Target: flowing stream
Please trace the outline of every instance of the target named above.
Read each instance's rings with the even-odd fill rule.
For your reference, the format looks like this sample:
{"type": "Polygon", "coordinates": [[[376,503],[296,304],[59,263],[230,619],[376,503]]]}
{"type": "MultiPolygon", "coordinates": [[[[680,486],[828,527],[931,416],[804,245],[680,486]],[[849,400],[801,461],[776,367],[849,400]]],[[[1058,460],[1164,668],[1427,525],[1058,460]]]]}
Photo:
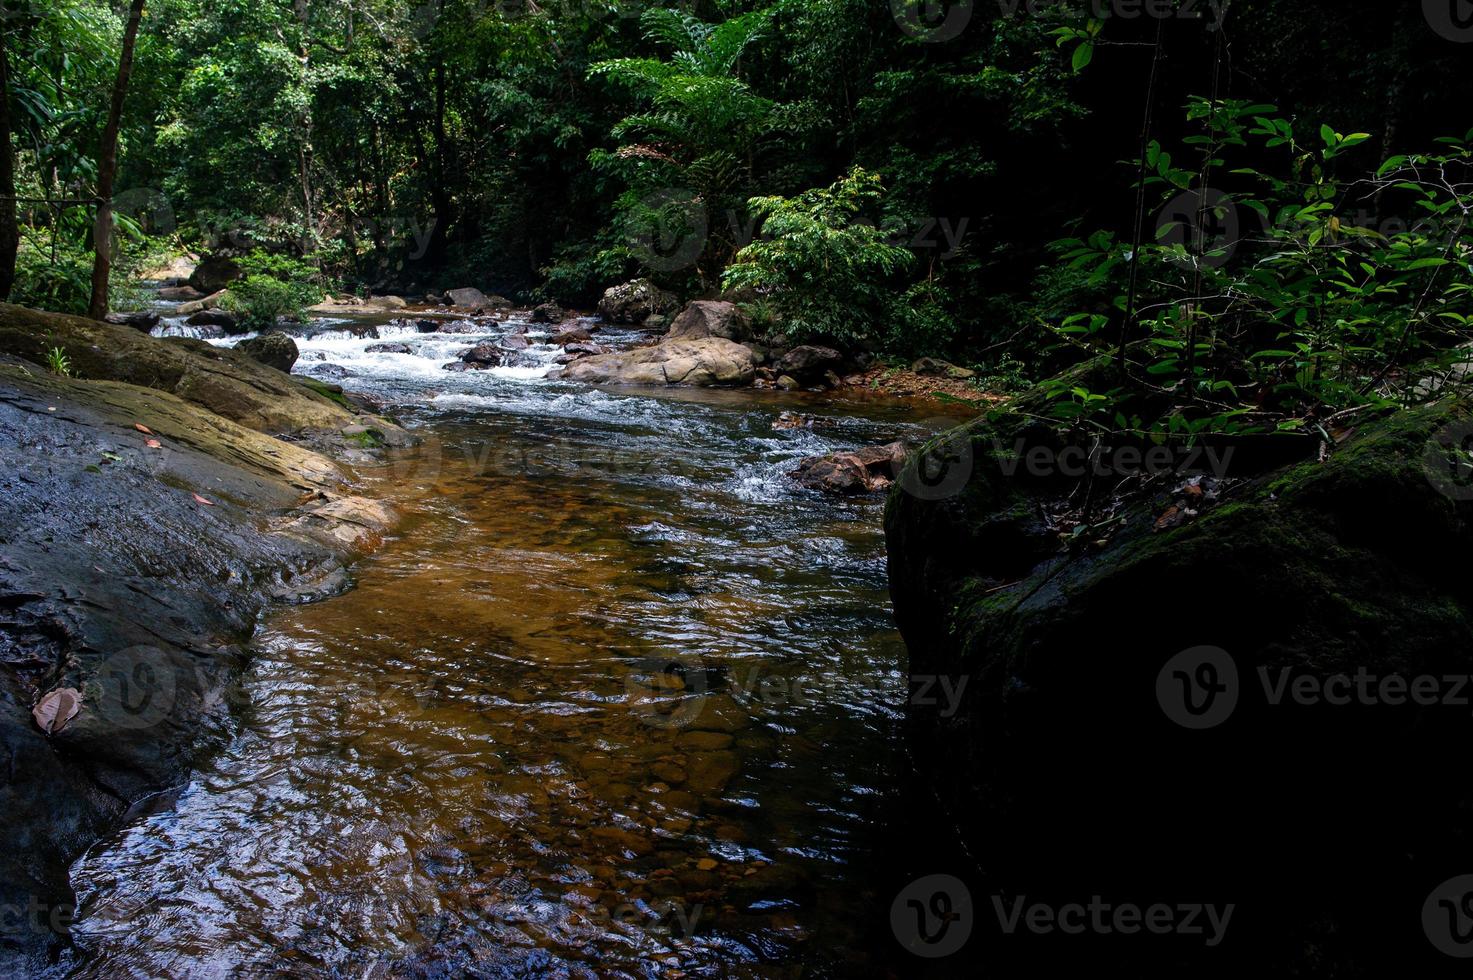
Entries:
{"type": "Polygon", "coordinates": [[[394,500],[408,517],[392,539],[356,569],[356,587],[340,598],[274,612],[254,639],[256,658],[240,684],[235,735],[163,803],[91,850],[72,869],[79,900],[76,977],[847,975],[882,971],[890,898],[877,883],[900,845],[901,719],[906,664],[886,592],[880,498],[831,499],[797,488],[785,474],[802,456],[922,434],[915,408],[764,391],[604,391],[542,379],[556,351],[534,331],[508,367],[455,375],[441,366],[474,341],[503,337],[510,324],[489,324],[480,336],[380,325],[376,340],[335,329],[302,341],[297,371],[377,396],[424,444],[360,463],[366,492],[394,500]],[[410,353],[367,353],[383,342],[407,344],[410,353]]]}

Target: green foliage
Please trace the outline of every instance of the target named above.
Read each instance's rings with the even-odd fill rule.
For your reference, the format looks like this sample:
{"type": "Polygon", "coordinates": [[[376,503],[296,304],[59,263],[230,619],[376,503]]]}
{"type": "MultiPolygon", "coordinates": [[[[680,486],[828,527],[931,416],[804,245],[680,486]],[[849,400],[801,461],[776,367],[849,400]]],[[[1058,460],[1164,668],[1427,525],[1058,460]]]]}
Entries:
{"type": "Polygon", "coordinates": [[[258,248],[236,261],[246,276],[261,276],[274,278],[284,282],[298,284],[307,290],[319,277],[318,271],[309,263],[291,256],[269,252],[258,248]]]}
{"type": "Polygon", "coordinates": [[[681,11],[651,7],[640,19],[647,39],[670,51],[668,58],[621,58],[597,62],[588,71],[641,102],[644,109],[624,117],[612,127],[611,135],[623,144],[615,151],[596,150],[589,157],[598,170],[620,178],[628,188],[615,204],[615,224],[627,230],[630,240],[612,249],[605,259],[621,258],[643,272],[674,272],[692,267],[704,285],[713,283],[738,246],[726,225],[708,219],[731,214],[740,220],[743,201],[759,176],[761,142],[781,123],[783,106],[758,94],[740,75],[740,59],[769,29],[775,10],[757,9],[713,25],[681,11]],[[668,263],[642,253],[637,240],[650,233],[674,241],[696,239],[694,255],[668,263]],[[674,206],[679,214],[664,214],[674,206]]]}
{"type": "Polygon", "coordinates": [[[763,220],[761,239],[743,248],[725,272],[724,282],[727,289],[750,288],[771,298],[781,311],[784,329],[790,337],[858,341],[878,339],[885,328],[883,318],[892,311],[892,294],[885,281],[913,262],[908,250],[889,243],[884,232],[864,215],[864,208],[878,208],[883,190],[879,177],[856,167],[829,187],[812,189],[792,198],[772,197],[754,198],[748,203],[763,220]]]}
{"type": "Polygon", "coordinates": [[[239,315],[244,324],[254,329],[266,329],[280,319],[301,319],[305,306],[310,305],[305,296],[290,284],[269,276],[251,275],[232,284],[219,305],[222,309],[239,315]]]}
{"type": "Polygon", "coordinates": [[[1457,375],[1468,360],[1473,291],[1466,274],[1473,259],[1473,135],[1440,141],[1445,148],[1435,153],[1393,156],[1373,171],[1341,177],[1338,166],[1368,134],[1340,134],[1326,125],[1306,134],[1267,105],[1201,99],[1192,101],[1187,116],[1201,131],[1185,141],[1197,157],[1190,167],[1153,142],[1143,162],[1144,184],[1169,202],[1156,240],[1143,243],[1138,256],[1108,232],[1058,243],[1062,260],[1092,288],[1112,283],[1118,290],[1108,309],[1073,313],[1055,324],[1059,336],[1091,352],[1128,351],[1128,378],[1115,390],[1097,392],[1060,384],[1054,392],[1056,417],[1067,424],[1151,432],[1159,437],[1217,432],[1311,431],[1329,440],[1328,421],[1363,410],[1402,406],[1424,398],[1457,375]],[[1227,162],[1234,155],[1279,157],[1273,172],[1227,162]],[[1137,264],[1138,296],[1126,289],[1132,262],[1137,264]],[[1356,211],[1367,200],[1380,202],[1380,214],[1356,211]],[[1137,414],[1144,397],[1163,407],[1137,414]]]}
{"type": "Polygon", "coordinates": [[[69,357],[61,347],[52,347],[46,352],[45,363],[48,370],[60,376],[71,377],[72,367],[69,357]]]}
{"type": "Polygon", "coordinates": [[[544,281],[534,294],[538,300],[595,299],[607,284],[615,280],[625,269],[627,255],[613,242],[613,236],[603,236],[601,245],[584,242],[571,243],[560,248],[550,264],[540,269],[544,281]]]}
{"type": "Polygon", "coordinates": [[[90,298],[92,259],[90,252],[64,241],[58,242],[54,256],[48,247],[24,239],[17,258],[16,280],[12,293],[12,302],[39,309],[72,314],[86,314],[90,298]]]}
{"type": "MultiPolygon", "coordinates": [[[[1197,271],[1154,239],[1129,260],[1134,173],[1111,167],[1138,139],[1158,20],[1092,16],[1073,4],[940,6],[967,19],[955,36],[925,36],[939,8],[920,2],[721,0],[706,5],[608,0],[262,3],[245,0],[150,0],[123,120],[119,193],[163,194],[191,247],[310,256],[311,270],[256,267],[240,291],[263,316],[302,305],[281,282],[414,294],[470,284],[506,295],[589,307],[606,286],[644,274],[685,297],[714,293],[739,251],[777,328],[869,343],[897,356],[933,354],[976,365],[1021,360],[1043,376],[1093,352],[1153,342],[1135,373],[1185,404],[1181,426],[1230,411],[1234,396],[1200,390],[1226,380],[1266,413],[1316,401],[1351,407],[1343,389],[1381,391],[1402,377],[1400,363],[1378,381],[1354,347],[1386,348],[1376,329],[1327,326],[1321,316],[1358,319],[1341,283],[1374,246],[1343,211],[1364,190],[1411,218],[1421,205],[1388,172],[1382,189],[1352,185],[1374,167],[1370,146],[1424,145],[1434,133],[1463,128],[1473,89],[1461,51],[1427,29],[1424,17],[1365,1],[1252,4],[1221,31],[1216,7],[1172,19],[1152,101],[1149,203],[1208,185],[1270,208],[1334,206],[1342,224],[1317,241],[1259,237],[1197,271]],[[883,178],[886,196],[860,213],[893,233],[867,241],[851,230],[809,242],[800,227],[756,241],[753,201],[795,202],[855,167],[883,178]],[[1210,120],[1186,143],[1159,112],[1219,80],[1224,90],[1281,92],[1284,113],[1210,120]],[[966,239],[942,250],[914,240],[936,221],[968,222],[966,239]],[[1051,258],[1046,244],[1064,233],[1108,261],[1051,258]],[[1287,185],[1318,183],[1315,165],[1344,197],[1310,201],[1287,185]],[[1313,353],[1246,360],[1246,352],[1300,349],[1313,353]],[[1122,308],[1133,263],[1139,295],[1122,308]],[[1305,291],[1276,296],[1264,277],[1305,291]],[[828,278],[825,262],[836,260],[849,281],[828,278]],[[896,249],[869,263],[872,244],[896,249]],[[1182,297],[1209,297],[1182,311],[1182,297]]],[[[10,57],[18,192],[28,203],[17,299],[79,312],[86,297],[97,146],[117,61],[123,8],[97,0],[21,4],[0,26],[10,57]]],[[[1440,357],[1449,320],[1437,303],[1453,276],[1448,265],[1398,357],[1440,357]]],[[[135,255],[168,238],[166,229],[122,215],[114,302],[135,304],[124,283],[135,255]]],[[[1392,255],[1371,255],[1378,317],[1433,266],[1391,274],[1392,255]]],[[[1418,260],[1441,257],[1402,239],[1418,260]]]]}
{"type": "Polygon", "coordinates": [[[276,255],[257,249],[238,261],[246,276],[231,285],[222,302],[222,308],[241,316],[244,323],[255,329],[266,329],[280,319],[303,319],[305,308],[321,301],[324,292],[316,281],[318,277],[315,269],[306,263],[288,256],[276,255]]]}
{"type": "Polygon", "coordinates": [[[916,282],[891,302],[889,318],[879,339],[885,350],[910,357],[937,354],[949,349],[960,327],[951,311],[954,300],[938,280],[929,279],[916,282]]]}

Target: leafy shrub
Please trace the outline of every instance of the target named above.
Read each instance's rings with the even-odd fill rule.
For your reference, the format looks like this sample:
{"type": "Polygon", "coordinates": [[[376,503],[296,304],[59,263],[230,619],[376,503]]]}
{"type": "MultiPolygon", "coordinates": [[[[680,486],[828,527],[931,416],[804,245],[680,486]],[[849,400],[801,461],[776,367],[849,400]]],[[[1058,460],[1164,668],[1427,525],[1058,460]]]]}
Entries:
{"type": "Polygon", "coordinates": [[[231,285],[222,302],[223,308],[240,316],[244,324],[255,329],[265,329],[281,318],[298,319],[303,318],[305,308],[321,301],[323,290],[317,283],[317,270],[304,261],[287,256],[273,254],[257,249],[238,261],[246,277],[231,285]]]}
{"type": "Polygon", "coordinates": [[[54,260],[49,249],[24,240],[17,256],[16,277],[10,301],[24,306],[56,312],[84,315],[89,307],[93,260],[91,252],[65,242],[59,242],[54,260]]]}
{"type": "Polygon", "coordinates": [[[244,324],[256,329],[266,328],[283,318],[301,318],[304,308],[315,301],[300,286],[265,275],[250,275],[231,285],[221,303],[221,308],[240,316],[244,324]]]}
{"type": "MultiPolygon", "coordinates": [[[[10,301],[26,306],[56,312],[85,315],[90,304],[91,280],[94,257],[84,238],[89,229],[71,219],[55,229],[54,241],[49,229],[25,229],[17,256],[16,279],[10,301]]],[[[172,254],[174,243],[170,238],[146,236],[127,215],[119,215],[114,256],[110,274],[109,298],[112,310],[135,310],[146,306],[151,297],[151,291],[140,288],[136,281],[142,270],[165,263],[172,254]]]]}
{"type": "Polygon", "coordinates": [[[1119,387],[1097,392],[1062,383],[1052,391],[1055,417],[1068,426],[1141,432],[1157,436],[1304,430],[1328,440],[1334,419],[1362,411],[1398,407],[1425,398],[1468,363],[1473,289],[1467,275],[1473,255],[1473,135],[1444,139],[1442,152],[1389,158],[1376,171],[1345,180],[1335,176],[1342,156],[1370,138],[1365,134],[1341,134],[1326,126],[1306,135],[1267,106],[1230,101],[1195,100],[1188,114],[1203,132],[1187,141],[1201,156],[1193,164],[1180,167],[1163,147],[1152,143],[1140,166],[1144,185],[1169,202],[1157,238],[1136,249],[1105,232],[1058,244],[1068,268],[1087,274],[1081,289],[1112,288],[1109,306],[1071,313],[1053,325],[1057,335],[1090,355],[1109,354],[1121,367],[1119,387]],[[1367,200],[1378,200],[1382,214],[1406,214],[1402,221],[1367,222],[1355,213],[1367,200]],[[1235,150],[1252,159],[1283,159],[1274,173],[1226,162],[1235,150]],[[1138,415],[1136,407],[1148,400],[1163,407],[1138,415]]]}
{"type": "Polygon", "coordinates": [[[253,250],[247,255],[237,260],[243,272],[248,276],[268,276],[285,282],[313,286],[320,278],[318,270],[314,266],[307,262],[288,255],[273,253],[258,248],[253,250]]]}
{"type": "Polygon", "coordinates": [[[883,191],[879,177],[856,167],[830,187],[810,189],[793,198],[755,197],[748,203],[763,220],[762,238],[743,248],[723,275],[726,289],[748,287],[770,297],[782,312],[785,331],[794,339],[818,338],[852,342],[876,339],[887,334],[886,318],[893,314],[895,291],[887,286],[887,279],[913,262],[909,251],[886,241],[887,234],[861,215],[866,207],[877,207],[883,191]]]}
{"type": "Polygon", "coordinates": [[[951,298],[945,289],[936,281],[924,280],[913,285],[891,302],[891,311],[881,340],[886,351],[911,357],[940,354],[949,348],[957,332],[957,324],[950,310],[951,298]]]}
{"type": "MultiPolygon", "coordinates": [[[[564,246],[556,252],[551,263],[539,270],[544,279],[542,285],[532,292],[537,299],[565,302],[592,302],[597,300],[603,289],[626,274],[630,263],[624,254],[615,252],[607,242],[595,241],[583,241],[564,246]]],[[[613,236],[603,236],[611,243],[613,236]]]]}

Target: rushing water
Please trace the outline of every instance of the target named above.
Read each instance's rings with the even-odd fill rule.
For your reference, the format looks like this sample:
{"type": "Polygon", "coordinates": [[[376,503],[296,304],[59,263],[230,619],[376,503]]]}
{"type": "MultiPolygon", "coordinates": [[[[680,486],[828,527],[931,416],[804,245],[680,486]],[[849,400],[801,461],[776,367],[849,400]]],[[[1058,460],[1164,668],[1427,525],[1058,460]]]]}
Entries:
{"type": "Polygon", "coordinates": [[[878,973],[889,901],[875,869],[895,842],[904,656],[886,595],[879,501],[826,499],[796,488],[784,473],[804,455],[919,434],[910,410],[766,392],[608,392],[541,379],[557,349],[535,344],[504,369],[456,375],[440,367],[476,337],[383,328],[379,341],[334,331],[303,342],[299,371],[380,396],[424,444],[359,468],[369,492],[395,500],[407,517],[393,539],[359,567],[353,591],[323,603],[277,611],[256,635],[256,659],[241,683],[238,731],[169,802],[92,849],[72,870],[79,901],[77,976],[769,975],[878,973]],[[370,343],[406,342],[412,353],[365,353],[370,343]],[[790,412],[817,420],[794,428],[790,412]]]}

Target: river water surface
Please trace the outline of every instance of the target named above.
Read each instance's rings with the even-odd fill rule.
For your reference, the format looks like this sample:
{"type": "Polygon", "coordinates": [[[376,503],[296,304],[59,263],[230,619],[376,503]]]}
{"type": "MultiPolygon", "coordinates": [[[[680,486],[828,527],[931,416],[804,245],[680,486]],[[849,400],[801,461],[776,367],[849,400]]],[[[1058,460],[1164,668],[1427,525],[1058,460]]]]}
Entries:
{"type": "Polygon", "coordinates": [[[277,611],[263,625],[240,690],[235,735],[165,804],[92,849],[72,870],[79,901],[77,976],[504,976],[849,975],[881,972],[889,901],[875,867],[893,862],[903,760],[898,749],[906,663],[886,594],[880,499],[833,500],[797,488],[785,474],[802,456],[918,435],[936,427],[905,406],[756,391],[604,391],[542,379],[556,350],[536,343],[503,369],[455,375],[440,368],[475,337],[384,327],[379,341],[334,331],[303,342],[298,370],[378,396],[424,443],[360,462],[366,493],[392,499],[408,517],[382,549],[357,568],[355,589],[329,601],[277,611]],[[366,353],[381,341],[408,343],[412,353],[366,353]]]}

